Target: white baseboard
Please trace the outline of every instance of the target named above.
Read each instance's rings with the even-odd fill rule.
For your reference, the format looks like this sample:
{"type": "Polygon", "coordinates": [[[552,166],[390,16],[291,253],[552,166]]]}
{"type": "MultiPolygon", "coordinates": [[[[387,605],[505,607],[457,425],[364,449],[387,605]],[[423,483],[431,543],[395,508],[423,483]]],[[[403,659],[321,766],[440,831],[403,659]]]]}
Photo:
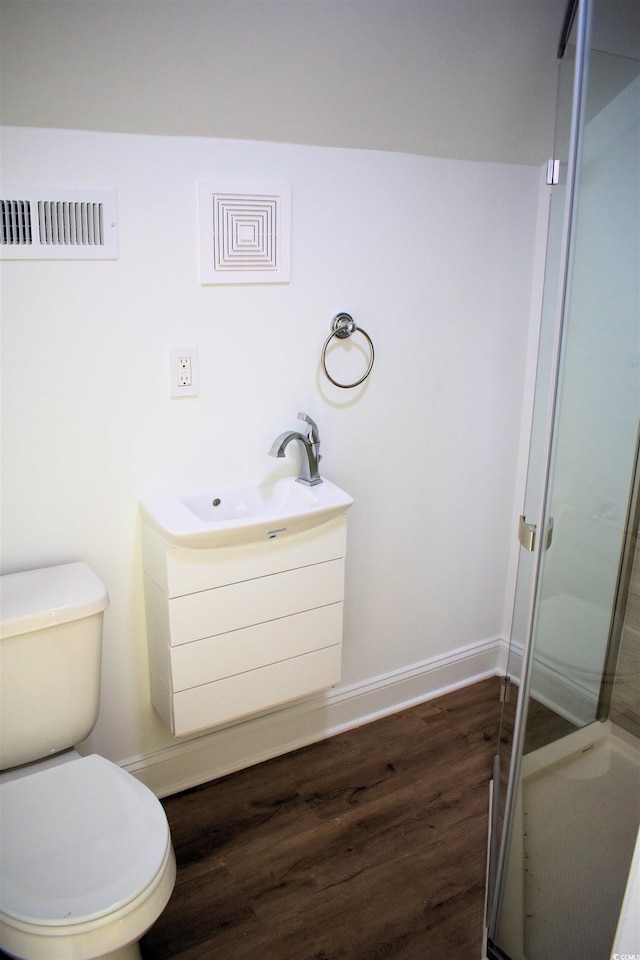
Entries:
{"type": "MultiPolygon", "coordinates": [[[[536,663],[532,678],[530,691],[533,698],[577,726],[581,726],[594,720],[597,707],[597,697],[583,684],[568,675],[564,675],[541,657],[536,659],[536,663]]],[[[509,656],[509,672],[518,682],[522,671],[522,649],[513,644],[509,656]]]]}
{"type": "Polygon", "coordinates": [[[391,673],[337,688],[288,704],[277,710],[253,716],[193,738],[181,739],[158,751],[123,761],[121,765],[145,784],[159,797],[167,796],[327,738],[498,673],[504,641],[495,638],[476,643],[391,673]]]}

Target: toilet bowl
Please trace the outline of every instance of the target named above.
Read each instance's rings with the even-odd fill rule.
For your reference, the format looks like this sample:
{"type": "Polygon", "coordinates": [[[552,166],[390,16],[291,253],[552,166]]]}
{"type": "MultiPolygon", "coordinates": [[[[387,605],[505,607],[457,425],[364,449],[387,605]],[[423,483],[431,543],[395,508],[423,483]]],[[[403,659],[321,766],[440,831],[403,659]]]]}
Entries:
{"type": "Polygon", "coordinates": [[[136,942],[160,914],[171,894],[175,880],[175,862],[167,821],[160,803],[146,787],[115,765],[95,754],[82,758],[77,755],[65,763],[0,784],[0,943],[8,954],[29,960],[68,960],[106,957],[130,960],[140,956],[136,942]]]}
{"type": "Polygon", "coordinates": [[[100,648],[102,611],[106,606],[106,592],[86,565],[73,564],[42,571],[0,577],[0,694],[3,726],[0,759],[18,762],[0,776],[0,948],[10,956],[26,960],[140,960],[139,938],[152,926],[168,902],[175,884],[176,868],[168,823],[161,803],[149,789],[117,765],[96,754],[81,756],[68,742],[69,730],[90,732],[97,716],[97,704],[85,695],[74,698],[75,684],[93,685],[86,675],[86,648],[78,655],[79,629],[92,661],[100,648]],[[24,650],[39,653],[31,668],[37,676],[30,685],[24,650]],[[45,703],[29,701],[31,686],[45,703]],[[52,691],[42,690],[42,672],[52,691]],[[19,706],[14,695],[16,684],[21,690],[19,706]],[[42,596],[47,595],[47,611],[42,610],[42,596]],[[62,728],[61,740],[56,739],[55,728],[62,728]]]}

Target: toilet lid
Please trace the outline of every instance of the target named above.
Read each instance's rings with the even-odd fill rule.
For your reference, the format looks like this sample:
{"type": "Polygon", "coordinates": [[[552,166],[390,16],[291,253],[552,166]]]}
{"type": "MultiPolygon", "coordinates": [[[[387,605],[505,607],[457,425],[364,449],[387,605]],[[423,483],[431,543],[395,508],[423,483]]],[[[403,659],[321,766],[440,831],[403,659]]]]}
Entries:
{"type": "Polygon", "coordinates": [[[170,839],[168,824],[161,804],[148,788],[114,764],[97,755],[91,755],[0,785],[0,910],[4,914],[26,922],[67,925],[86,921],[114,911],[138,895],[156,876],[163,862],[170,839]]]}

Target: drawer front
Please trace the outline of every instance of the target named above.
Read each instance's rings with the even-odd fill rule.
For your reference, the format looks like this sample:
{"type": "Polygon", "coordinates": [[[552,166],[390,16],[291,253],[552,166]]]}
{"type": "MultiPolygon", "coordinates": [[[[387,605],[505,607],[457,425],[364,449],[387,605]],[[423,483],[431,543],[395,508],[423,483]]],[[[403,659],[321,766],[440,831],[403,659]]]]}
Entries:
{"type": "Polygon", "coordinates": [[[197,593],[169,600],[170,641],[172,646],[194,641],[298,613],[342,600],[344,589],[344,559],[339,559],[197,593]]]}
{"type": "Polygon", "coordinates": [[[339,681],[341,668],[341,645],[337,644],[305,655],[177,693],[173,696],[174,734],[179,736],[263,710],[331,686],[339,681]]]}
{"type": "Polygon", "coordinates": [[[177,646],[171,649],[171,665],[174,691],[180,691],[308,653],[332,645],[342,643],[342,602],[255,625],[239,630],[177,646]]]}

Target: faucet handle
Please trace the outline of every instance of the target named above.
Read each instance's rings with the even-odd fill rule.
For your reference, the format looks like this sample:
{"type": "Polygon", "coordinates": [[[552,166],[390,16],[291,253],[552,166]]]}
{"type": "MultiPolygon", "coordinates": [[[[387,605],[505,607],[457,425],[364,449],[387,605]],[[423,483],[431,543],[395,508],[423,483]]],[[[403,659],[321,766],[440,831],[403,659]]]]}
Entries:
{"type": "Polygon", "coordinates": [[[309,428],[307,438],[310,443],[319,443],[319,431],[316,423],[308,414],[301,412],[298,415],[298,419],[303,421],[309,424],[309,428]]]}

